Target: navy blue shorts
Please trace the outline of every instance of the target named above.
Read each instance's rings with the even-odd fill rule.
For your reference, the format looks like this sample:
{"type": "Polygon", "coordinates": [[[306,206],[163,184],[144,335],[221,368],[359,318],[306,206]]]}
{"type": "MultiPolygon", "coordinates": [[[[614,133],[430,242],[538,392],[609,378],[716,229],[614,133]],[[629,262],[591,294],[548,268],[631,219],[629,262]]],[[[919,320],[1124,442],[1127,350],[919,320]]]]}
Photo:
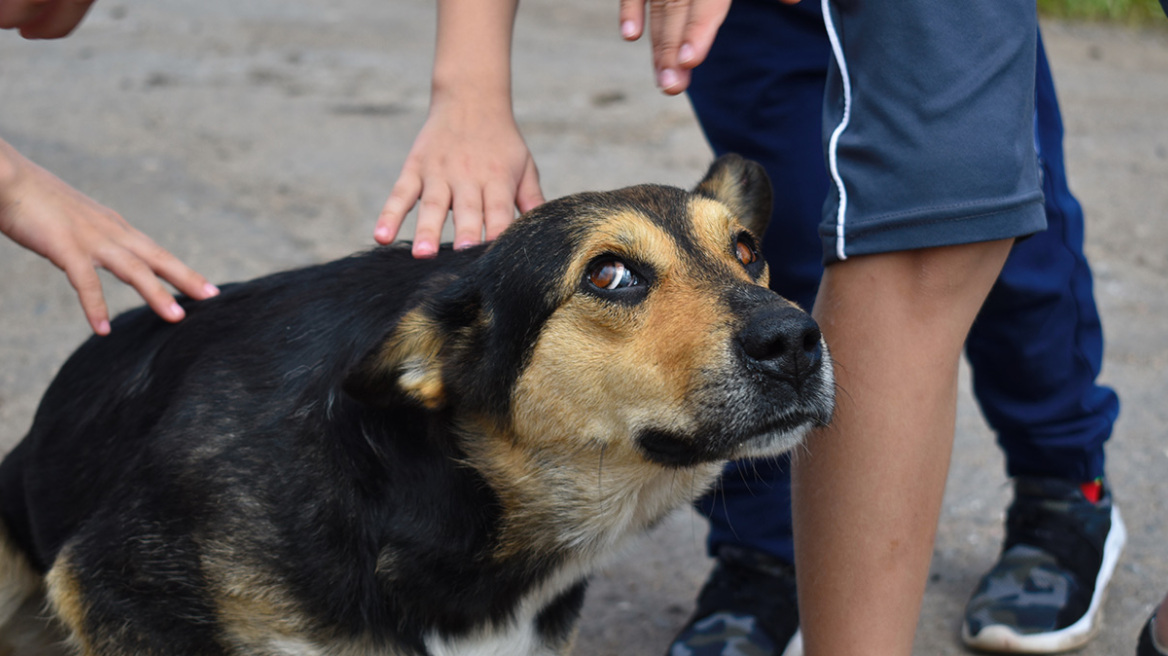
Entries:
{"type": "Polygon", "coordinates": [[[858,255],[1004,239],[1032,234],[1045,228],[1042,191],[1034,139],[1034,111],[1037,20],[1034,0],[993,0],[988,2],[821,0],[834,55],[827,82],[823,126],[827,163],[833,189],[826,200],[820,232],[827,264],[858,255]]]}

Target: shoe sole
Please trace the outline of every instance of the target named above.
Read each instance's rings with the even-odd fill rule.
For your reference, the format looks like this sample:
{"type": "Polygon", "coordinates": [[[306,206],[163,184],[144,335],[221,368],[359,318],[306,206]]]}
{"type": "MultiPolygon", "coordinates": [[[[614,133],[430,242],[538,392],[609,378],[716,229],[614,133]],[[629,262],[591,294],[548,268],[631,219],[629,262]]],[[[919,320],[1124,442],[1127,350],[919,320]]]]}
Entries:
{"type": "Polygon", "coordinates": [[[1081,647],[1095,637],[1101,628],[1102,606],[1108,584],[1118,562],[1119,556],[1126,542],[1126,529],[1117,507],[1113,506],[1111,516],[1111,529],[1105,542],[1103,558],[1090,605],[1082,617],[1072,625],[1056,631],[1038,634],[1018,634],[1010,625],[987,625],[975,636],[971,635],[967,623],[962,626],[962,641],[968,646],[979,650],[1006,653],[1021,653],[1044,654],[1063,652],[1081,647]]]}

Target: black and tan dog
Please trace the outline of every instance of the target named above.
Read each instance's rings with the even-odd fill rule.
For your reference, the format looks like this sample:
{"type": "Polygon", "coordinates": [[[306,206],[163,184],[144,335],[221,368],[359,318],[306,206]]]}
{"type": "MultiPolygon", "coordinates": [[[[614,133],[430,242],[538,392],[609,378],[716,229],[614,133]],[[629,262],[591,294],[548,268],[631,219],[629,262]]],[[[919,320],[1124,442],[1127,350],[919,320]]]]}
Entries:
{"type": "Polygon", "coordinates": [[[186,305],[188,318],[169,326],[142,308],[116,319],[111,337],[90,339],[69,359],[45,395],[30,433],[0,465],[0,509],[6,534],[0,544],[0,613],[41,592],[80,653],[106,655],[327,654],[531,656],[568,653],[588,574],[606,554],[708,488],[727,459],[777,454],[829,419],[833,405],[831,366],[818,329],[806,314],[766,288],[768,273],[756,247],[769,215],[770,186],[759,166],[732,156],[719,159],[694,191],[649,185],[561,198],[524,215],[492,245],[420,261],[398,246],[228,287],[215,299],[186,305]]]}

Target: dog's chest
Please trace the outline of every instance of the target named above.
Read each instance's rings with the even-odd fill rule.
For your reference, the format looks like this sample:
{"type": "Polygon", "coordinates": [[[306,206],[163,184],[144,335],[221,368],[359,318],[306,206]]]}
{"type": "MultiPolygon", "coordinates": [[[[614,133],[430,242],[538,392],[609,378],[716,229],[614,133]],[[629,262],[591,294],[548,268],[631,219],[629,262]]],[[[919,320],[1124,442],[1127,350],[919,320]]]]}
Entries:
{"type": "Polygon", "coordinates": [[[554,656],[559,653],[543,642],[536,633],[533,621],[515,623],[505,628],[481,631],[471,635],[455,638],[441,636],[432,634],[426,641],[427,650],[434,656],[554,656]]]}
{"type": "MultiPolygon", "coordinates": [[[[434,633],[427,637],[424,645],[431,656],[556,656],[562,652],[544,643],[536,633],[533,621],[515,623],[499,630],[478,631],[473,634],[459,637],[443,636],[434,633]]],[[[282,637],[269,640],[261,648],[262,653],[284,656],[333,656],[412,656],[413,652],[407,652],[395,647],[377,647],[367,643],[323,646],[298,639],[282,637]]]]}
{"type": "Polygon", "coordinates": [[[567,654],[570,648],[575,616],[579,609],[579,604],[567,604],[576,608],[567,611],[571,618],[559,631],[551,630],[550,634],[539,629],[540,619],[545,619],[574,590],[579,594],[578,601],[582,602],[583,595],[582,583],[595,566],[594,560],[590,558],[567,563],[527,593],[514,609],[509,622],[483,624],[469,633],[453,636],[434,631],[426,637],[426,648],[434,656],[553,656],[567,654]]]}

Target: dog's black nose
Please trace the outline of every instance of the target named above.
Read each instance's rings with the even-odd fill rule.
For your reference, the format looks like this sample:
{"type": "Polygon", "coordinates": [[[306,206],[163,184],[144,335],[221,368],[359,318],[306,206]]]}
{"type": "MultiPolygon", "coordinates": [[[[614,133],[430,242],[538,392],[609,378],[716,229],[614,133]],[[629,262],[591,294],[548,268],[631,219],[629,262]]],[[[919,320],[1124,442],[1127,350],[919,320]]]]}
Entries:
{"type": "Polygon", "coordinates": [[[738,336],[738,341],[746,358],[764,368],[767,372],[799,384],[818,368],[822,360],[821,333],[817,324],[807,313],[790,306],[767,306],[755,310],[738,336]]]}

